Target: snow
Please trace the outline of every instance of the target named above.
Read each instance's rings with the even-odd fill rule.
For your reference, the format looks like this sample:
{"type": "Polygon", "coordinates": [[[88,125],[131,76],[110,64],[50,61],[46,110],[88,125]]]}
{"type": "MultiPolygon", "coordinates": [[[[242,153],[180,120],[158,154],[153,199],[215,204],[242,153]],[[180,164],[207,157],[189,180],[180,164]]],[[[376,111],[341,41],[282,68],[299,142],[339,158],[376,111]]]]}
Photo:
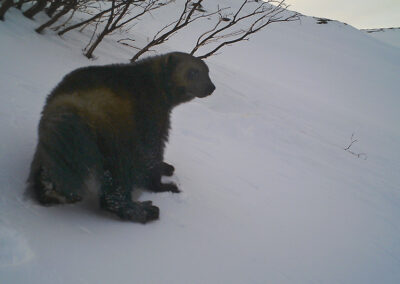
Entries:
{"type": "Polygon", "coordinates": [[[384,28],[380,29],[372,29],[362,30],[367,33],[372,37],[383,42],[393,46],[396,47],[400,48],[400,28],[384,28]]]}
{"type": "MultiPolygon", "coordinates": [[[[71,32],[60,38],[49,32],[39,36],[32,30],[46,17],[41,14],[36,22],[26,19],[13,9],[0,24],[0,186],[0,283],[353,283],[400,283],[400,137],[399,89],[400,49],[372,38],[369,34],[335,21],[319,26],[312,17],[303,17],[300,22],[273,25],[250,40],[227,48],[220,55],[207,59],[213,81],[218,88],[212,96],[179,106],[173,113],[171,136],[165,159],[177,168],[173,178],[183,193],[137,193],[139,200],[152,200],[161,210],[160,220],[144,225],[125,222],[99,210],[95,195],[76,205],[42,207],[23,197],[25,183],[37,138],[36,130],[42,106],[48,93],[66,73],[80,66],[127,61],[134,53],[129,48],[115,45],[109,38],[95,52],[96,60],[90,61],[80,54],[88,39],[88,33],[71,32]],[[367,154],[360,158],[343,149],[351,143],[352,133],[358,141],[352,145],[351,152],[367,154]]],[[[144,22],[134,32],[135,38],[142,44],[172,11],[144,22]]],[[[159,48],[160,53],[175,50],[188,51],[193,33],[190,29],[159,48]]]]}

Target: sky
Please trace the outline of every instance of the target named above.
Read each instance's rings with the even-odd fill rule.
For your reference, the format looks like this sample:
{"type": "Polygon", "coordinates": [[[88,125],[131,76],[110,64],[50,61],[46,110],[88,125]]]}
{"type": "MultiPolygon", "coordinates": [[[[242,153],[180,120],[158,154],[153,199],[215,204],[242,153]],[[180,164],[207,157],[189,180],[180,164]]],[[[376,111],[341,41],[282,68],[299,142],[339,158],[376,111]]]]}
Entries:
{"type": "Polygon", "coordinates": [[[344,22],[360,29],[371,28],[400,27],[400,0],[286,0],[286,4],[290,5],[290,9],[309,16],[314,16],[327,18],[344,22]]]}

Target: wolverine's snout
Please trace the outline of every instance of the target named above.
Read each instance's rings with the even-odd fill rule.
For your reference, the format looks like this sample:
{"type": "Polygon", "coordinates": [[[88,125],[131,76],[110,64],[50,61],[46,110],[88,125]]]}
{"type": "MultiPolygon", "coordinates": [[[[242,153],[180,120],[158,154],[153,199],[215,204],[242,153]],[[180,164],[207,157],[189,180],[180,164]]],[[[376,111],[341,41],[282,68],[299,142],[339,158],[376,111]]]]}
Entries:
{"type": "Polygon", "coordinates": [[[207,92],[210,96],[216,88],[214,84],[212,83],[211,83],[208,88],[207,91],[207,92]]]}
{"type": "Polygon", "coordinates": [[[204,92],[203,94],[198,96],[199,98],[203,98],[208,96],[211,95],[216,88],[214,84],[210,82],[206,88],[205,87],[204,92]]]}

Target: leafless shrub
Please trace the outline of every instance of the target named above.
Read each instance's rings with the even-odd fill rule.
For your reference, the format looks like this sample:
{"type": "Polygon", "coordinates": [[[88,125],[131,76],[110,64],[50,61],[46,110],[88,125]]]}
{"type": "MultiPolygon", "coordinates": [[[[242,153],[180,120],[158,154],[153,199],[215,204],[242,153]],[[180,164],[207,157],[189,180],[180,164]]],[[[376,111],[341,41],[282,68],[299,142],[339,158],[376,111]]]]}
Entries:
{"type": "Polygon", "coordinates": [[[364,158],[362,159],[367,160],[367,154],[365,153],[357,153],[351,150],[352,145],[358,142],[358,139],[354,139],[355,132],[354,134],[353,132],[351,136],[351,141],[348,146],[345,147],[344,150],[357,157],[358,158],[364,158]]]}
{"type": "Polygon", "coordinates": [[[96,38],[90,46],[86,50],[85,55],[88,59],[93,57],[93,53],[96,48],[104,38],[106,36],[117,30],[122,28],[126,25],[137,19],[141,16],[151,11],[159,8],[169,3],[169,0],[159,1],[161,0],[127,0],[123,1],[123,5],[116,7],[119,3],[115,0],[112,0],[110,13],[102,31],[98,34],[96,38]]]}
{"type": "MultiPolygon", "coordinates": [[[[58,7],[63,7],[59,11],[52,16],[49,21],[46,22],[34,30],[38,33],[42,33],[42,32],[45,28],[49,27],[59,20],[61,17],[72,11],[76,10],[79,4],[79,0],[66,0],[62,1],[58,1],[57,3],[58,7]]],[[[53,11],[56,12],[56,10],[53,11]]]]}
{"type": "Polygon", "coordinates": [[[58,34],[60,36],[70,31],[78,28],[83,27],[83,28],[92,23],[97,22],[104,16],[107,16],[107,12],[108,13],[113,10],[120,7],[125,4],[123,1],[121,1],[113,7],[111,7],[107,9],[98,9],[98,12],[93,13],[93,15],[89,18],[78,23],[67,27],[59,31],[58,34]]]}
{"type": "Polygon", "coordinates": [[[162,44],[168,40],[171,36],[175,34],[180,30],[197,20],[203,18],[211,16],[220,12],[220,8],[218,11],[208,13],[200,7],[203,0],[186,0],[183,7],[182,11],[179,16],[178,19],[166,25],[154,35],[151,41],[147,45],[142,48],[135,47],[140,50],[132,57],[130,61],[133,62],[137,60],[140,56],[149,51],[153,47],[162,44]]]}
{"type": "Polygon", "coordinates": [[[272,0],[265,1],[253,0],[244,0],[240,7],[236,11],[232,12],[231,9],[219,9],[218,14],[218,19],[213,27],[199,36],[195,46],[190,53],[193,55],[200,49],[211,43],[217,44],[211,50],[197,57],[202,58],[206,58],[213,55],[219,50],[224,47],[238,42],[248,40],[249,36],[263,29],[268,25],[279,22],[289,22],[299,20],[299,13],[286,11],[288,6],[284,3],[285,0],[278,1],[272,0]],[[222,13],[227,11],[230,13],[222,13]]]}
{"type": "Polygon", "coordinates": [[[25,2],[30,2],[30,0],[18,0],[16,3],[15,7],[20,10],[22,9],[23,4],[27,3],[25,2]]]}
{"type": "Polygon", "coordinates": [[[3,21],[4,21],[4,16],[6,12],[7,12],[9,8],[11,8],[14,4],[13,0],[6,0],[2,2],[0,8],[0,20],[3,21]]]}
{"type": "Polygon", "coordinates": [[[24,12],[23,13],[24,16],[31,19],[38,13],[44,10],[44,9],[49,2],[50,1],[44,0],[37,0],[35,4],[30,8],[24,12]]]}
{"type": "Polygon", "coordinates": [[[57,10],[58,9],[63,5],[63,0],[53,0],[49,6],[45,10],[46,14],[51,18],[57,10]]]}
{"type": "MultiPolygon", "coordinates": [[[[299,14],[295,12],[289,12],[284,0],[243,0],[238,8],[222,7],[218,6],[212,10],[206,10],[203,6],[203,0],[184,0],[182,4],[182,9],[175,19],[158,30],[148,43],[143,47],[137,46],[134,39],[128,37],[117,41],[121,44],[137,49],[136,54],[129,61],[134,62],[145,53],[151,51],[154,47],[164,43],[181,30],[188,27],[194,22],[205,18],[212,21],[211,27],[200,34],[189,53],[200,58],[206,58],[214,55],[224,47],[239,42],[249,40],[250,36],[260,31],[271,24],[279,22],[291,22],[299,19],[299,14]]],[[[81,32],[87,26],[94,27],[89,41],[84,50],[84,55],[89,58],[93,58],[93,52],[107,35],[117,32],[123,32],[128,30],[145,14],[176,1],[174,0],[110,0],[106,2],[102,2],[91,0],[34,0],[31,8],[24,12],[25,16],[32,17],[47,6],[46,13],[50,16],[49,20],[37,28],[36,32],[40,33],[50,26],[57,31],[60,36],[74,29],[80,28],[81,32]],[[90,14],[90,18],[66,27],[76,11],[90,14]],[[63,23],[54,28],[54,24],[61,19],[65,19],[63,23]],[[63,17],[69,13],[69,17],[63,17]],[[91,3],[96,4],[95,8],[91,3]]],[[[7,9],[8,5],[15,3],[11,0],[4,0],[0,10],[0,19],[7,9]]],[[[16,5],[21,5],[27,1],[19,0],[16,5]]]]}

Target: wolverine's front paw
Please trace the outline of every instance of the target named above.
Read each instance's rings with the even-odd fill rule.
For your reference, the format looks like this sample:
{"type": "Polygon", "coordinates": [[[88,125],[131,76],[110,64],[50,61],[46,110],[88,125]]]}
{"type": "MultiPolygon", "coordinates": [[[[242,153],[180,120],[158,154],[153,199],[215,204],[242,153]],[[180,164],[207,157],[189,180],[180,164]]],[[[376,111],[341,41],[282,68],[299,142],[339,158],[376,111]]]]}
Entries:
{"type": "Polygon", "coordinates": [[[151,201],[147,201],[143,202],[136,202],[126,207],[120,209],[119,216],[121,219],[128,220],[136,222],[145,223],[149,221],[155,220],[159,218],[159,209],[157,206],[153,206],[151,201]]]}
{"type": "Polygon", "coordinates": [[[180,191],[177,186],[177,185],[173,183],[169,183],[165,184],[161,183],[160,184],[154,185],[148,189],[154,192],[168,192],[179,193],[180,191]]]}
{"type": "Polygon", "coordinates": [[[175,168],[171,165],[167,163],[163,162],[162,165],[162,175],[167,176],[172,176],[174,172],[175,168]]]}
{"type": "Polygon", "coordinates": [[[177,186],[176,184],[172,183],[169,183],[165,184],[161,184],[162,191],[164,192],[168,192],[179,193],[181,192],[177,186]]]}

